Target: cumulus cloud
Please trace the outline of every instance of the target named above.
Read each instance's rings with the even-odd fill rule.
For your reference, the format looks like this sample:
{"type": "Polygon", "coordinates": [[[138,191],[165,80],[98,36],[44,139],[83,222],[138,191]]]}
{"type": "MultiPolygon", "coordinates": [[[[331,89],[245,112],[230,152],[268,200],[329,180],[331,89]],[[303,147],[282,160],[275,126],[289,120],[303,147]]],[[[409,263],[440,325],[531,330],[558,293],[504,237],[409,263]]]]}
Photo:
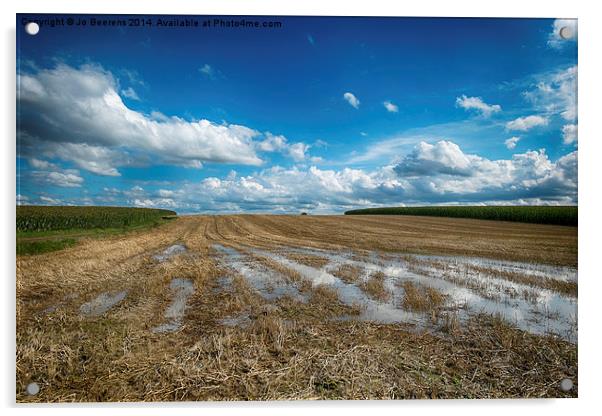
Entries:
{"type": "Polygon", "coordinates": [[[545,126],[549,123],[548,118],[537,115],[532,115],[524,117],[520,117],[506,123],[506,127],[508,130],[527,131],[535,127],[540,126],[545,126]]]}
{"type": "Polygon", "coordinates": [[[290,146],[289,147],[288,153],[293,159],[294,160],[298,162],[305,160],[306,156],[306,152],[307,152],[310,146],[301,142],[297,143],[295,143],[290,146]]]}
{"type": "Polygon", "coordinates": [[[113,165],[118,165],[133,164],[129,158],[122,152],[105,147],[89,145],[85,143],[76,143],[61,142],[57,143],[40,143],[36,150],[47,157],[59,159],[72,162],[80,168],[99,175],[106,176],[120,176],[119,172],[113,165]]]}
{"type": "Polygon", "coordinates": [[[450,141],[440,141],[434,144],[430,144],[426,142],[420,142],[411,153],[404,157],[404,159],[395,167],[395,171],[402,176],[420,176],[436,174],[462,175],[465,176],[471,174],[471,162],[468,156],[463,153],[458,145],[450,141]]]}
{"type": "Polygon", "coordinates": [[[563,47],[576,41],[578,36],[578,26],[577,19],[555,19],[548,37],[548,46],[557,49],[563,48],[563,47]]]}
{"type": "Polygon", "coordinates": [[[257,148],[262,151],[267,152],[278,152],[293,159],[296,162],[303,162],[308,156],[307,152],[308,152],[311,146],[302,142],[290,143],[288,142],[287,138],[281,135],[275,135],[266,131],[264,140],[257,143],[257,148]]]}
{"type": "Polygon", "coordinates": [[[460,201],[497,199],[540,198],[554,199],[568,196],[576,200],[577,182],[577,151],[566,155],[554,163],[549,159],[544,149],[514,155],[510,160],[490,160],[476,155],[466,154],[457,146],[449,142],[439,142],[433,145],[422,143],[417,146],[414,151],[401,160],[394,170],[401,176],[408,176],[413,178],[411,185],[416,190],[431,196],[431,200],[442,201],[446,199],[460,201]],[[421,160],[425,168],[419,168],[421,160]]]}
{"type": "Polygon", "coordinates": [[[517,144],[520,140],[520,137],[515,136],[505,140],[505,142],[504,143],[507,148],[508,149],[510,150],[515,148],[517,144]]]}
{"type": "Polygon", "coordinates": [[[57,166],[47,161],[41,160],[35,158],[31,158],[28,162],[31,167],[35,169],[42,170],[57,169],[57,166]]]}
{"type": "Polygon", "coordinates": [[[160,119],[132,110],[125,105],[118,93],[118,83],[110,73],[96,65],[85,65],[77,69],[60,63],[56,68],[40,70],[35,73],[22,73],[18,75],[18,89],[21,114],[18,125],[19,152],[27,157],[35,154],[41,143],[49,153],[66,154],[62,149],[74,150],[77,145],[80,151],[89,156],[75,162],[84,169],[89,169],[93,172],[116,176],[120,158],[114,159],[112,151],[132,150],[151,155],[155,161],[184,166],[200,166],[202,162],[236,163],[247,165],[259,165],[263,162],[256,153],[253,139],[260,136],[259,132],[245,126],[230,124],[217,124],[207,120],[188,121],[178,117],[160,119]],[[101,157],[100,166],[92,163],[97,156],[101,157]]]}
{"type": "Polygon", "coordinates": [[[575,124],[568,124],[563,126],[562,130],[563,138],[563,143],[566,144],[571,144],[576,142],[578,137],[578,126],[575,124]]]}
{"type": "Polygon", "coordinates": [[[82,177],[79,176],[79,172],[76,170],[66,170],[62,172],[57,171],[49,172],[44,172],[34,171],[31,173],[33,177],[37,179],[41,182],[44,182],[50,185],[53,185],[61,187],[80,187],[84,181],[82,177]]]}
{"type": "Polygon", "coordinates": [[[358,98],[353,94],[349,92],[347,92],[343,94],[343,98],[352,106],[357,109],[359,108],[360,102],[358,98]]]}
{"type": "Polygon", "coordinates": [[[265,152],[272,152],[281,151],[285,150],[288,146],[288,142],[287,138],[282,135],[275,135],[269,132],[267,132],[263,141],[257,143],[258,149],[265,152]]]}
{"type": "Polygon", "coordinates": [[[494,113],[499,112],[502,110],[501,106],[496,104],[492,105],[484,102],[481,97],[468,97],[465,95],[456,98],[456,106],[460,107],[466,110],[476,111],[484,117],[490,117],[494,113]]]}
{"type": "Polygon", "coordinates": [[[34,170],[30,171],[29,174],[35,182],[47,185],[71,188],[75,187],[79,187],[83,184],[84,180],[79,174],[79,171],[74,169],[63,169],[56,165],[50,162],[33,158],[29,159],[29,164],[34,170]]]}
{"type": "Polygon", "coordinates": [[[277,166],[242,176],[232,172],[224,177],[209,177],[197,182],[186,182],[168,189],[148,190],[139,187],[123,196],[136,206],[169,207],[186,212],[233,212],[238,211],[261,212],[291,212],[305,210],[316,212],[336,212],[362,206],[441,203],[514,204],[531,203],[544,204],[577,203],[577,152],[572,152],[555,161],[551,161],[544,150],[530,151],[514,155],[508,159],[492,160],[463,152],[458,145],[450,141],[440,141],[433,143],[421,142],[410,152],[400,158],[398,163],[369,171],[361,169],[321,169],[315,166],[286,168],[277,166]]]}
{"type": "Polygon", "coordinates": [[[559,115],[565,120],[572,121],[577,119],[577,66],[572,66],[568,68],[541,75],[537,79],[536,84],[530,89],[523,92],[523,96],[528,100],[537,111],[551,115],[559,115]]]}
{"type": "Polygon", "coordinates": [[[383,104],[385,108],[388,112],[397,113],[398,111],[398,106],[394,104],[390,101],[384,101],[383,104]]]}

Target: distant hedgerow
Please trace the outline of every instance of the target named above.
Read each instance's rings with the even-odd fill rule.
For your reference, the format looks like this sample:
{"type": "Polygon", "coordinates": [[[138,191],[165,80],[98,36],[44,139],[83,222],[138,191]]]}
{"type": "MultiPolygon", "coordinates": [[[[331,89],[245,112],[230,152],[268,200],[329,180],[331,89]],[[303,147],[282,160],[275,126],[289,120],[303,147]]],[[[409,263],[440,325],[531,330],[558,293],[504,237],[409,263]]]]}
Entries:
{"type": "Polygon", "coordinates": [[[430,207],[390,207],[359,209],[346,211],[344,215],[405,215],[451,217],[521,222],[547,224],[574,226],[578,225],[578,206],[432,206],[430,207]]]}

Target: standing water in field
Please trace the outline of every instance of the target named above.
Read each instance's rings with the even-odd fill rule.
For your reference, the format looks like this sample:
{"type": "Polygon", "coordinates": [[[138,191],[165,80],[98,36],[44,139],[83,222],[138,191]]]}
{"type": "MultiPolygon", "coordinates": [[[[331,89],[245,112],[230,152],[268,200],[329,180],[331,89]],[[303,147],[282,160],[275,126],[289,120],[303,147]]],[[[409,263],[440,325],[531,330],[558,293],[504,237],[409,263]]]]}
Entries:
{"type": "Polygon", "coordinates": [[[113,295],[107,292],[101,294],[91,301],[83,304],[80,308],[81,315],[92,316],[99,316],[103,314],[122,301],[127,296],[127,291],[120,291],[113,295]]]}
{"type": "Polygon", "coordinates": [[[260,264],[249,256],[234,249],[217,244],[213,244],[213,248],[221,255],[223,265],[242,276],[265,300],[272,300],[280,298],[284,296],[288,296],[303,303],[307,301],[307,297],[298,291],[297,287],[278,272],[260,264]]]}
{"type": "Polygon", "coordinates": [[[179,244],[175,244],[170,246],[160,253],[153,256],[154,259],[160,262],[164,262],[172,257],[186,252],[187,250],[186,246],[179,244]]]}
{"type": "MultiPolygon", "coordinates": [[[[383,323],[409,323],[423,328],[433,325],[428,314],[410,310],[404,307],[405,283],[434,289],[446,299],[442,309],[447,313],[456,313],[461,320],[466,320],[469,316],[480,313],[501,317],[509,323],[525,331],[539,335],[552,334],[576,343],[577,298],[574,294],[557,291],[548,287],[550,281],[576,282],[576,268],[562,267],[487,259],[448,256],[394,255],[381,256],[374,251],[359,259],[350,252],[336,252],[324,250],[286,247],[275,251],[249,249],[254,256],[265,257],[278,264],[295,272],[312,283],[313,287],[324,285],[335,289],[341,302],[349,306],[361,306],[360,316],[348,318],[383,323]],[[383,287],[387,295],[386,300],[373,298],[365,292],[364,285],[376,272],[383,275],[383,287]],[[290,253],[309,255],[325,260],[324,267],[314,267],[300,263],[286,256],[290,253]],[[344,281],[336,275],[340,266],[350,266],[359,270],[357,282],[344,281]]],[[[279,286],[281,282],[268,272],[256,270],[252,256],[219,246],[214,246],[224,257],[224,261],[260,289],[272,277],[271,285],[279,286]]]]}
{"type": "Polygon", "coordinates": [[[188,297],[194,293],[194,283],[189,279],[174,278],[171,282],[169,287],[174,294],[172,302],[164,314],[164,316],[168,321],[152,329],[152,332],[157,333],[175,332],[180,328],[182,319],[186,309],[188,297]]]}

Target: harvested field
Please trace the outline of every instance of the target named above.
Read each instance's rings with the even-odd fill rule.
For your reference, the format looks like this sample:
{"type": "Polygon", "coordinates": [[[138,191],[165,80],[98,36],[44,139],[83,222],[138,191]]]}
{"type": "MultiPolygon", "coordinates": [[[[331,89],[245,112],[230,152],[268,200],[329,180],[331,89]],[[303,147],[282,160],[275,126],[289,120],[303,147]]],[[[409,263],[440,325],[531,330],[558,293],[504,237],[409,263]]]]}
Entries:
{"type": "Polygon", "coordinates": [[[19,402],[344,399],[577,397],[577,229],[572,227],[450,218],[398,216],[235,216],[183,216],[148,231],[83,240],[76,246],[52,253],[17,257],[17,398],[19,402]],[[36,396],[27,396],[26,385],[34,381],[42,388],[36,396]],[[568,393],[559,389],[560,381],[568,377],[576,383],[568,393]]]}

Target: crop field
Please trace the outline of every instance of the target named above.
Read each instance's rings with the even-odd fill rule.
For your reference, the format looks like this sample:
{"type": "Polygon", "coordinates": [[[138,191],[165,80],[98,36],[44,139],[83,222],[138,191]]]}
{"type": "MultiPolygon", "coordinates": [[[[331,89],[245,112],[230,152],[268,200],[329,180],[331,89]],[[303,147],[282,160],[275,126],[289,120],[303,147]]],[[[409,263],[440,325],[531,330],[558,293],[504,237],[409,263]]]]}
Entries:
{"type": "Polygon", "coordinates": [[[28,255],[44,253],[59,250],[77,245],[79,237],[100,236],[112,233],[121,233],[125,231],[153,227],[159,225],[167,219],[174,218],[176,213],[172,210],[140,208],[84,206],[17,206],[16,213],[16,222],[17,240],[16,247],[18,255],[28,255]]]}
{"type": "Polygon", "coordinates": [[[404,215],[467,218],[508,221],[532,223],[577,226],[578,222],[578,206],[429,206],[427,207],[392,207],[357,209],[345,212],[346,215],[404,215]]]}
{"type": "Polygon", "coordinates": [[[93,207],[73,206],[18,206],[16,212],[16,226],[17,232],[34,232],[75,229],[112,228],[119,228],[140,225],[159,220],[163,217],[176,215],[175,211],[160,209],[116,207],[103,207],[97,206],[93,207]]]}
{"type": "Polygon", "coordinates": [[[257,400],[567,397],[577,397],[577,227],[569,226],[406,215],[310,216],[226,215],[180,217],[149,230],[79,240],[78,244],[50,253],[17,256],[17,318],[16,393],[18,402],[257,400]],[[39,395],[27,396],[25,387],[35,381],[40,387],[39,395]],[[575,381],[572,389],[563,392],[558,385],[565,377],[575,381]]]}

